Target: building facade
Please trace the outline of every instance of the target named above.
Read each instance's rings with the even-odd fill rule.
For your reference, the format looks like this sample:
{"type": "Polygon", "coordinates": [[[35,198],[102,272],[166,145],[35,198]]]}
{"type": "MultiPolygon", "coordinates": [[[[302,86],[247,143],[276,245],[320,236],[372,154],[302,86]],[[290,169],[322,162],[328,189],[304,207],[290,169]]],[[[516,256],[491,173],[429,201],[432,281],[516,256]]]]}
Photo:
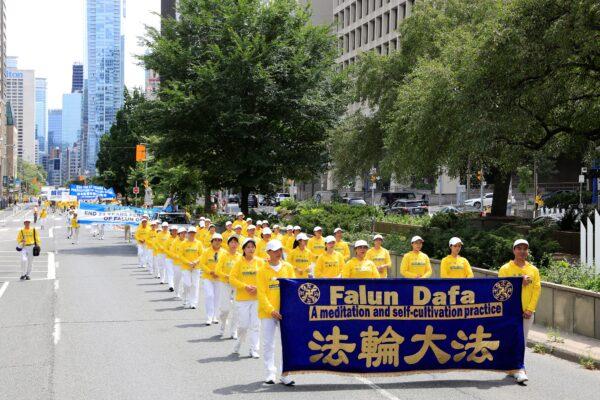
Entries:
{"type": "Polygon", "coordinates": [[[31,163],[35,163],[35,79],[33,70],[21,70],[17,68],[17,61],[16,57],[8,57],[7,60],[8,67],[6,73],[6,100],[11,102],[14,121],[18,131],[17,150],[18,158],[31,163]]]}
{"type": "Polygon", "coordinates": [[[74,63],[72,67],[72,88],[71,93],[83,92],[84,74],[84,68],[83,64],[79,63],[74,63]]]}
{"type": "Polygon", "coordinates": [[[51,149],[61,146],[62,142],[62,109],[52,109],[48,111],[48,148],[51,149]]]}
{"type": "Polygon", "coordinates": [[[123,8],[120,0],[87,0],[87,62],[88,108],[88,126],[85,170],[92,176],[95,172],[100,137],[108,132],[115,120],[117,112],[123,105],[124,97],[124,39],[121,28],[123,8]]]}
{"type": "Polygon", "coordinates": [[[8,140],[6,106],[6,79],[5,75],[6,69],[6,0],[0,0],[0,197],[7,195],[7,184],[4,183],[8,181],[7,146],[8,140]]]}
{"type": "Polygon", "coordinates": [[[146,98],[151,99],[155,99],[157,95],[159,89],[160,81],[160,77],[155,71],[146,69],[145,72],[145,94],[146,98]]]}
{"type": "Polygon", "coordinates": [[[68,147],[72,146],[81,138],[82,122],[82,103],[83,95],[80,91],[75,93],[63,94],[62,103],[62,130],[61,141],[59,145],[63,150],[68,147]]]}
{"type": "Polygon", "coordinates": [[[47,153],[47,82],[46,78],[35,78],[35,136],[38,146],[38,151],[36,155],[36,163],[40,164],[40,158],[39,153],[47,153]]]}

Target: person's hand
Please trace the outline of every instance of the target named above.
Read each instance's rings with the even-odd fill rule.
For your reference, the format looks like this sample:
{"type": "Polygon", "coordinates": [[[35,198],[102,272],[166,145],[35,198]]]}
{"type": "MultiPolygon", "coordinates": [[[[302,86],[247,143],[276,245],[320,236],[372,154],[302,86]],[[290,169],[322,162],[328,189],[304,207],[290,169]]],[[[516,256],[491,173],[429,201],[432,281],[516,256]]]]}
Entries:
{"type": "Polygon", "coordinates": [[[523,286],[526,286],[531,283],[531,277],[527,276],[529,275],[524,275],[523,278],[523,286]]]}
{"type": "Polygon", "coordinates": [[[276,311],[272,311],[271,315],[272,317],[273,318],[277,320],[282,320],[282,315],[278,312],[276,311]]]}
{"type": "Polygon", "coordinates": [[[245,285],[245,290],[250,294],[256,294],[257,290],[257,288],[255,286],[251,285],[247,285],[246,287],[245,285]]]}
{"type": "Polygon", "coordinates": [[[533,314],[533,312],[528,310],[527,310],[523,312],[523,316],[525,319],[529,319],[532,318],[533,314]]]}

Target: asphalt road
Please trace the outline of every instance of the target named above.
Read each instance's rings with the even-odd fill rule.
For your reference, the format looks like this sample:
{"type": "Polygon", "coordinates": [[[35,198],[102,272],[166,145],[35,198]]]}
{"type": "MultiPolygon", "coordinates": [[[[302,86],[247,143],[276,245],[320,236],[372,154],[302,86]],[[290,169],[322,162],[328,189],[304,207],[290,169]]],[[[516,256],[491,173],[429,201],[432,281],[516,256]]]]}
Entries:
{"type": "Polygon", "coordinates": [[[106,241],[94,240],[87,229],[82,229],[79,246],[66,241],[65,218],[49,215],[47,228],[42,234],[43,253],[36,264],[32,281],[19,282],[18,256],[14,250],[16,233],[26,212],[13,216],[0,211],[0,399],[203,399],[241,398],[260,399],[341,399],[346,400],[393,399],[596,399],[600,390],[600,372],[588,371],[573,363],[528,351],[526,357],[530,381],[527,386],[520,386],[503,374],[492,372],[457,372],[374,378],[315,374],[295,376],[297,387],[267,386],[262,384],[264,372],[262,360],[232,356],[233,340],[222,341],[217,337],[217,326],[203,327],[203,310],[184,310],[166,289],[147,273],[137,267],[134,246],[124,243],[120,232],[107,229],[106,241]]]}

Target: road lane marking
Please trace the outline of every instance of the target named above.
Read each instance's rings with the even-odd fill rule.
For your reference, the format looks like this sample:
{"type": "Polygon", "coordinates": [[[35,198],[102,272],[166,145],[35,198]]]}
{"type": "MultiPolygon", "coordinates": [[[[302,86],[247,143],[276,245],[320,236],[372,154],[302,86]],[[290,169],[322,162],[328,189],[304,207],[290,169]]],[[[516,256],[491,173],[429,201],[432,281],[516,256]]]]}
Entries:
{"type": "Polygon", "coordinates": [[[0,298],[2,297],[7,288],[9,284],[9,282],[4,282],[2,286],[0,288],[0,298]]]}
{"type": "Polygon", "coordinates": [[[53,336],[54,345],[57,345],[60,340],[61,334],[61,329],[60,320],[59,318],[55,318],[53,336]]]}
{"type": "Polygon", "coordinates": [[[361,376],[356,375],[353,377],[359,381],[368,386],[374,390],[379,394],[385,398],[389,400],[400,400],[400,399],[388,391],[382,388],[370,380],[366,378],[361,376]]]}
{"type": "Polygon", "coordinates": [[[56,275],[56,269],[54,253],[49,251],[48,256],[48,268],[47,279],[55,279],[56,275]]]}

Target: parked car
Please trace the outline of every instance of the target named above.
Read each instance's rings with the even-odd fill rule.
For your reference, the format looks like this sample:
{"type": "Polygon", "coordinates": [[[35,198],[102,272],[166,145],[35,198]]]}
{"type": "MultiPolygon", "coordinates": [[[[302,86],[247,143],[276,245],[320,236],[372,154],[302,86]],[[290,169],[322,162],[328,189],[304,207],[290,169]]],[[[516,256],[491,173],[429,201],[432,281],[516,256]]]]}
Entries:
{"type": "MultiPolygon", "coordinates": [[[[474,197],[476,198],[472,198],[465,201],[464,205],[468,207],[473,207],[476,209],[481,209],[481,197],[474,197]]],[[[492,206],[493,198],[493,193],[488,193],[484,194],[483,202],[484,207],[490,207],[492,206]]],[[[516,203],[514,196],[511,196],[507,201],[507,203],[514,204],[516,203]]]]}
{"type": "MultiPolygon", "coordinates": [[[[248,197],[248,207],[253,208],[259,207],[258,206],[259,202],[257,196],[254,194],[249,194],[248,197]]],[[[228,203],[231,204],[241,204],[239,195],[230,195],[228,198],[228,203]]]]}
{"type": "Polygon", "coordinates": [[[398,199],[384,212],[387,214],[412,215],[423,215],[428,214],[428,206],[421,200],[398,199]]]}
{"type": "Polygon", "coordinates": [[[396,200],[401,199],[416,200],[417,196],[414,192],[406,191],[400,192],[384,192],[381,194],[380,205],[383,206],[388,206],[394,203],[396,200]]]}
{"type": "Polygon", "coordinates": [[[453,214],[458,214],[462,212],[461,210],[453,206],[444,206],[446,207],[442,207],[438,212],[438,213],[453,214]]]}
{"type": "Polygon", "coordinates": [[[152,218],[154,220],[158,219],[171,225],[172,224],[183,226],[190,225],[191,221],[188,216],[185,212],[158,212],[153,215],[152,218]]]}
{"type": "Polygon", "coordinates": [[[347,197],[342,199],[342,202],[351,206],[366,206],[368,205],[364,199],[360,198],[349,198],[347,197]]]}

